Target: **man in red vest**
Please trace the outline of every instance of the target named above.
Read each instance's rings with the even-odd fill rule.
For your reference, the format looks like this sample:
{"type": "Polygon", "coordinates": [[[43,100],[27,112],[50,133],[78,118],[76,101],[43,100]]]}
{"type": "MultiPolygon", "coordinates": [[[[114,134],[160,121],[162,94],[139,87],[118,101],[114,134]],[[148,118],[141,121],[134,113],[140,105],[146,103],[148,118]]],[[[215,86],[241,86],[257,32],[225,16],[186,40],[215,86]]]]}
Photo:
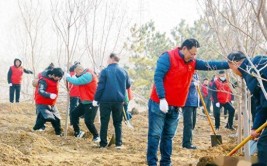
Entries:
{"type": "Polygon", "coordinates": [[[226,79],[225,71],[219,71],[219,75],[218,79],[215,80],[212,88],[213,90],[212,97],[213,95],[214,104],[213,109],[214,107],[215,126],[217,130],[219,129],[220,125],[220,111],[223,106],[225,110],[225,111],[229,110],[228,124],[227,122],[226,128],[231,130],[235,130],[235,128],[233,126],[233,122],[235,110],[231,103],[232,97],[232,92],[229,83],[226,79]]]}
{"type": "Polygon", "coordinates": [[[23,79],[23,73],[32,74],[33,74],[33,72],[29,70],[24,69],[21,65],[22,65],[22,61],[21,60],[16,58],[14,61],[14,65],[10,67],[7,77],[9,86],[10,88],[9,95],[9,99],[10,103],[14,103],[14,96],[16,93],[16,97],[15,102],[18,103],[19,103],[21,87],[22,77],[23,79]]]}
{"type": "Polygon", "coordinates": [[[207,78],[206,77],[203,81],[203,84],[201,86],[201,91],[206,107],[209,114],[211,113],[210,109],[211,101],[211,96],[209,88],[209,82],[207,78]]]}
{"type": "Polygon", "coordinates": [[[209,70],[228,69],[229,67],[226,61],[203,61],[195,58],[197,53],[197,50],[200,45],[196,39],[187,39],[182,44],[182,46],[166,52],[159,57],[155,71],[154,78],[154,83],[148,104],[149,108],[149,122],[148,135],[147,158],[148,165],[157,165],[158,158],[157,157],[157,151],[160,142],[160,148],[161,156],[160,165],[171,165],[172,141],[176,131],[178,123],[178,112],[180,108],[184,106],[186,101],[190,84],[193,77],[192,77],[195,70],[209,70]]]}
{"type": "Polygon", "coordinates": [[[32,130],[43,130],[44,124],[47,122],[51,122],[52,126],[54,127],[55,133],[56,135],[61,136],[61,127],[60,120],[61,118],[59,112],[55,106],[58,95],[58,83],[61,79],[63,77],[64,73],[61,68],[54,68],[51,70],[46,70],[42,73],[40,78],[39,79],[37,87],[38,91],[35,91],[35,98],[37,117],[35,125],[32,130]]]}
{"type": "Polygon", "coordinates": [[[100,142],[100,140],[98,132],[94,124],[95,116],[96,118],[97,108],[99,108],[92,105],[92,101],[93,101],[97,86],[97,81],[98,81],[97,77],[92,70],[86,69],[84,69],[81,65],[77,65],[74,70],[75,74],[76,72],[76,77],[72,77],[68,76],[67,75],[66,80],[72,84],[79,86],[80,99],[81,101],[77,107],[71,112],[71,124],[73,125],[74,131],[74,136],[78,138],[79,138],[83,137],[84,133],[84,132],[80,130],[79,123],[79,117],[83,116],[84,114],[84,120],[86,125],[88,129],[93,135],[93,141],[96,142],[100,142]]]}

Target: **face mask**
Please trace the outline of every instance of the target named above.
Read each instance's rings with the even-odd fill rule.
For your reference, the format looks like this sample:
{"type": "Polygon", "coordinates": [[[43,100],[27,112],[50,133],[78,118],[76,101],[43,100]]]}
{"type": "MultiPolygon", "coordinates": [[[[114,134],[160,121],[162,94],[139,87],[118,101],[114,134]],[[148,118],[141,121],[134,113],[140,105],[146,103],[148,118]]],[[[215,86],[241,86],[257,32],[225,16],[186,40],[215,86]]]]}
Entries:
{"type": "Polygon", "coordinates": [[[226,78],[224,77],[220,77],[220,80],[224,81],[226,78]]]}

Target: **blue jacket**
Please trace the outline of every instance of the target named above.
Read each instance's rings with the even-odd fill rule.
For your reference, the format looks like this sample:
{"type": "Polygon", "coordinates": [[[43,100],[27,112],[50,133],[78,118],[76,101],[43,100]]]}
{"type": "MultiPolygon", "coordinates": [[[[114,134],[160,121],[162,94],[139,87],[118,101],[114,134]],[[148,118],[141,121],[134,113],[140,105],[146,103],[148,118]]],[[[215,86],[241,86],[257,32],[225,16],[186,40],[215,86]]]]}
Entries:
{"type": "MultiPolygon", "coordinates": [[[[242,77],[245,81],[248,89],[255,99],[256,105],[257,105],[256,110],[257,111],[255,116],[254,123],[252,129],[256,129],[262,125],[267,119],[267,101],[262,91],[256,78],[249,74],[255,73],[255,72],[251,67],[250,63],[246,58],[241,65],[240,64],[239,69],[240,73],[241,71],[242,77]]],[[[265,66],[267,63],[267,57],[265,56],[260,56],[260,55],[251,59],[252,62],[257,69],[262,69],[265,65],[264,69],[260,71],[261,76],[266,79],[267,79],[267,67],[265,66]]],[[[267,91],[267,82],[263,80],[264,89],[267,91]]]]}
{"type": "MultiPolygon", "coordinates": [[[[165,96],[165,92],[163,84],[163,80],[170,67],[170,61],[169,56],[167,52],[166,52],[162,55],[160,56],[157,62],[157,68],[155,69],[154,80],[157,91],[159,98],[164,98],[165,96]]],[[[229,69],[229,65],[228,65],[227,61],[205,61],[197,59],[196,58],[196,63],[195,70],[207,70],[205,71],[214,70],[229,69]]],[[[182,58],[183,56],[183,55],[180,51],[179,53],[182,58]]]]}
{"type": "Polygon", "coordinates": [[[130,83],[129,79],[128,74],[123,68],[119,67],[119,65],[115,63],[108,65],[106,68],[101,71],[97,89],[95,96],[95,100],[101,103],[102,102],[123,102],[125,101],[126,89],[130,88],[130,83]]]}
{"type": "Polygon", "coordinates": [[[195,84],[194,86],[194,82],[198,81],[198,76],[199,75],[195,74],[194,73],[193,78],[191,82],[187,98],[187,100],[185,104],[185,106],[198,107],[199,105],[199,98],[197,90],[195,84]]]}

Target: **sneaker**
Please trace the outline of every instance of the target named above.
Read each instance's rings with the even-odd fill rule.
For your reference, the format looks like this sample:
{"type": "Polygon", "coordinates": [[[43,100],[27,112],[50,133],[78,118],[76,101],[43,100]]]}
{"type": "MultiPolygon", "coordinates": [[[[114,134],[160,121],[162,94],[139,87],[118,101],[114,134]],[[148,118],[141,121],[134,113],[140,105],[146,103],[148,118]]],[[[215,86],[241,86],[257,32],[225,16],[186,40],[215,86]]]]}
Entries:
{"type": "Polygon", "coordinates": [[[58,137],[62,137],[63,135],[63,133],[57,133],[56,136],[58,137]]]}
{"type": "Polygon", "coordinates": [[[75,137],[80,138],[82,138],[84,136],[85,132],[81,131],[79,133],[75,133],[75,137]]]}
{"type": "Polygon", "coordinates": [[[123,148],[123,146],[121,145],[117,145],[114,147],[118,150],[124,149],[123,148]]]}
{"type": "Polygon", "coordinates": [[[95,137],[94,139],[93,137],[93,142],[98,143],[100,142],[100,137],[95,137]]]}

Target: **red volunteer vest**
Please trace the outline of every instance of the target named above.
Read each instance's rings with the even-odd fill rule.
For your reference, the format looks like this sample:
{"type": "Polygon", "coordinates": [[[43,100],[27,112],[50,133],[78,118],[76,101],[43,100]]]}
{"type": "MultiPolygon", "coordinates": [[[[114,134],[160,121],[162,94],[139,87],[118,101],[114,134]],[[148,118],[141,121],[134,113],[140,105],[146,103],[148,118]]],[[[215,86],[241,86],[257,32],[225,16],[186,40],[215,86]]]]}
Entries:
{"type": "MultiPolygon", "coordinates": [[[[70,92],[70,97],[79,97],[80,95],[79,90],[79,86],[71,84],[72,83],[68,83],[69,88],[70,92]]],[[[76,72],[70,72],[70,74],[72,77],[75,73],[76,72]]]]}
{"type": "MultiPolygon", "coordinates": [[[[170,60],[170,68],[168,72],[166,74],[163,80],[164,87],[165,93],[165,97],[167,101],[170,106],[174,106],[183,107],[185,104],[187,97],[189,89],[193,74],[195,70],[196,61],[194,60],[188,63],[185,63],[184,58],[183,60],[179,54],[179,48],[174,49],[168,52],[170,60]]],[[[159,103],[159,98],[157,94],[155,85],[154,83],[150,97],[151,100],[155,102],[159,103]]]]}
{"type": "Polygon", "coordinates": [[[20,67],[11,66],[12,75],[11,76],[11,80],[12,84],[21,84],[23,73],[23,69],[24,68],[20,67]]]}
{"type": "Polygon", "coordinates": [[[224,104],[231,101],[231,88],[230,88],[228,83],[227,81],[223,82],[221,82],[218,78],[214,83],[216,84],[217,90],[217,98],[219,103],[224,104]]]}
{"type": "Polygon", "coordinates": [[[208,86],[203,84],[201,87],[201,90],[203,97],[207,97],[208,95],[208,86]]]}
{"type": "MultiPolygon", "coordinates": [[[[58,97],[58,81],[55,81],[51,79],[44,77],[39,78],[45,80],[45,81],[47,85],[47,87],[46,92],[51,93],[53,93],[57,95],[58,97]]],[[[55,105],[57,98],[57,97],[54,99],[52,99],[44,97],[38,93],[38,90],[36,90],[35,99],[35,103],[38,104],[51,105],[55,105]]],[[[35,88],[39,89],[39,83],[38,86],[35,88]]]]}
{"type": "Polygon", "coordinates": [[[87,84],[81,85],[79,85],[79,87],[80,97],[81,101],[85,101],[85,100],[89,101],[93,101],[94,100],[94,96],[97,88],[97,81],[98,81],[97,77],[94,73],[94,72],[88,69],[87,70],[86,72],[90,73],[91,75],[92,73],[92,77],[93,77],[91,82],[87,84]]]}

